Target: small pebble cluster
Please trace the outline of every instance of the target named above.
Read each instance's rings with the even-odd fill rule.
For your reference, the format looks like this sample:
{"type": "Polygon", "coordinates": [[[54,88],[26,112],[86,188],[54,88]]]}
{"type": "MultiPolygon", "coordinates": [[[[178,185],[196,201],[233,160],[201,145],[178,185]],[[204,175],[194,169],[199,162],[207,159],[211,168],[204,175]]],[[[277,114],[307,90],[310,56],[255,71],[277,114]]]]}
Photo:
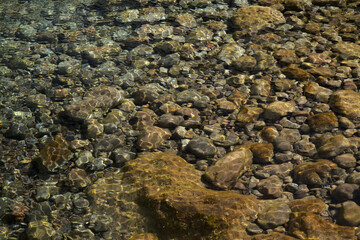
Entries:
{"type": "Polygon", "coordinates": [[[18,0],[0,2],[0,239],[59,240],[65,239],[200,240],[254,240],[275,239],[360,240],[360,235],[360,58],[360,1],[356,0],[112,0],[18,0]]]}

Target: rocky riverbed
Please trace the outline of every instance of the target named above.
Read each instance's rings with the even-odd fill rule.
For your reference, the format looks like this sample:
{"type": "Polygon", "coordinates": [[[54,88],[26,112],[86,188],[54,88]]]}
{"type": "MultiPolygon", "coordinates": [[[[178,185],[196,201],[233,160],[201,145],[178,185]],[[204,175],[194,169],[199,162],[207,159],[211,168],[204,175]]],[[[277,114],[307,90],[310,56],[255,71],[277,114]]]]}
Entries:
{"type": "Polygon", "coordinates": [[[360,75],[360,0],[131,0],[31,0],[5,1],[0,2],[0,239],[48,240],[74,239],[191,240],[290,240],[294,239],[341,240],[360,240],[360,94],[358,90],[360,75]]]}

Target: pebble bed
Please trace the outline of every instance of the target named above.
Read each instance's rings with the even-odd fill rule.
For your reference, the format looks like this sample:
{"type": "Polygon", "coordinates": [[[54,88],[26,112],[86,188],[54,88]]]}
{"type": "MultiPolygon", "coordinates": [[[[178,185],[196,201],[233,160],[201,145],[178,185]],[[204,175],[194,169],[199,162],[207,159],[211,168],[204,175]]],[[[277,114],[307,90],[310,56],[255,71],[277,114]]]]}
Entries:
{"type": "Polygon", "coordinates": [[[0,239],[59,240],[63,239],[212,240],[290,240],[294,239],[341,240],[360,240],[360,80],[360,0],[122,0],[27,0],[0,1],[0,239]]]}

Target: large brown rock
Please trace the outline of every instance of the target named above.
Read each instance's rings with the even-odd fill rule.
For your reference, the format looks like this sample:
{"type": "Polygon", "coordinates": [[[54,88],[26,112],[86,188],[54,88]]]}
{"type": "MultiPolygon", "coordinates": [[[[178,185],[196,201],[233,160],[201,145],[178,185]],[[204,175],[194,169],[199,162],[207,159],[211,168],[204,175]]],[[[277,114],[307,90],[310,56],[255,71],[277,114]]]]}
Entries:
{"type": "Polygon", "coordinates": [[[297,238],[305,240],[306,239],[329,240],[338,240],[340,239],[355,240],[355,232],[354,228],[341,226],[332,223],[319,216],[315,215],[311,213],[301,212],[292,213],[291,219],[289,225],[289,233],[297,238]]]}
{"type": "Polygon", "coordinates": [[[279,120],[280,118],[285,116],[290,113],[295,111],[295,103],[293,102],[288,102],[277,101],[270,103],[265,110],[264,115],[265,118],[271,120],[279,120]]]}
{"type": "Polygon", "coordinates": [[[252,237],[251,240],[295,240],[298,238],[294,238],[281,233],[271,232],[273,233],[265,234],[258,234],[252,237]]]}
{"type": "Polygon", "coordinates": [[[360,93],[358,93],[352,90],[340,90],[333,93],[330,99],[330,106],[333,110],[333,111],[346,116],[346,117],[353,118],[359,118],[360,116],[360,93]]]}
{"type": "Polygon", "coordinates": [[[233,24],[236,29],[256,31],[269,27],[275,27],[275,25],[285,23],[286,21],[284,17],[281,12],[274,9],[270,7],[254,6],[246,7],[240,9],[236,11],[233,17],[233,24]]]}
{"type": "Polygon", "coordinates": [[[309,125],[314,131],[319,132],[329,131],[333,129],[333,128],[337,128],[339,124],[338,125],[338,120],[334,113],[332,112],[329,112],[325,113],[321,113],[310,116],[307,119],[309,125]]]}
{"type": "Polygon", "coordinates": [[[172,154],[158,152],[141,154],[138,158],[130,161],[120,171],[113,173],[108,173],[105,177],[98,179],[88,192],[92,208],[94,213],[106,214],[112,220],[109,227],[112,239],[121,239],[123,228],[132,234],[148,232],[157,233],[159,239],[245,239],[249,238],[245,231],[245,220],[255,220],[262,207],[254,197],[241,195],[231,191],[218,191],[207,189],[202,184],[199,173],[183,159],[172,154]]]}
{"type": "Polygon", "coordinates": [[[328,178],[331,176],[331,170],[337,168],[336,164],[330,161],[323,159],[319,159],[315,162],[308,162],[298,165],[294,168],[294,179],[296,183],[301,184],[302,183],[312,185],[316,185],[318,186],[323,184],[326,180],[328,178]]]}
{"type": "Polygon", "coordinates": [[[309,81],[305,83],[304,88],[304,92],[306,97],[314,99],[318,101],[327,103],[332,93],[333,93],[332,90],[319,86],[319,84],[315,82],[311,81],[309,81]]]}
{"type": "Polygon", "coordinates": [[[266,198],[280,198],[283,192],[283,187],[282,189],[283,182],[277,175],[273,175],[269,177],[270,178],[260,180],[260,181],[257,186],[258,191],[263,194],[266,198]]]}
{"type": "Polygon", "coordinates": [[[281,70],[288,78],[297,80],[302,81],[309,80],[314,78],[311,74],[304,70],[294,66],[290,66],[282,69],[281,70]]]}
{"type": "Polygon", "coordinates": [[[260,115],[264,110],[262,108],[247,106],[249,105],[246,105],[242,106],[237,116],[236,123],[236,124],[240,126],[244,126],[249,123],[257,121],[260,115]]]}
{"type": "Polygon", "coordinates": [[[290,202],[289,205],[291,209],[292,212],[305,212],[309,213],[320,214],[325,213],[328,209],[328,205],[326,204],[320,199],[313,196],[311,196],[301,199],[297,199],[290,202]]]}
{"type": "Polygon", "coordinates": [[[329,158],[334,157],[338,155],[344,151],[346,149],[350,147],[350,142],[347,138],[340,134],[332,137],[327,140],[326,141],[319,149],[318,147],[318,155],[323,158],[329,158]]]}
{"type": "Polygon", "coordinates": [[[353,226],[355,227],[360,225],[360,213],[359,215],[360,210],[360,206],[355,203],[356,202],[350,201],[345,201],[347,202],[343,202],[337,213],[337,219],[339,222],[341,224],[349,226],[353,226]]]}
{"type": "Polygon", "coordinates": [[[217,187],[224,189],[228,189],[232,187],[236,182],[239,177],[249,169],[252,163],[253,154],[249,149],[245,148],[241,148],[237,150],[229,153],[217,161],[216,161],[214,165],[210,166],[206,171],[204,175],[205,179],[210,182],[217,187]]]}
{"type": "Polygon", "coordinates": [[[339,42],[332,47],[334,51],[339,53],[341,58],[345,60],[353,59],[357,59],[360,58],[360,45],[355,43],[347,42],[339,42]]]}
{"type": "Polygon", "coordinates": [[[72,119],[78,121],[84,121],[93,118],[93,114],[92,114],[95,110],[100,111],[105,111],[120,104],[123,100],[123,96],[122,91],[114,87],[106,86],[98,86],[88,93],[82,100],[72,103],[71,105],[65,106],[65,114],[72,119]]]}
{"type": "Polygon", "coordinates": [[[159,148],[164,142],[165,141],[171,137],[171,134],[169,130],[161,128],[154,126],[152,126],[147,128],[139,138],[137,143],[140,148],[144,150],[150,150],[159,148]]]}
{"type": "Polygon", "coordinates": [[[262,163],[266,162],[270,162],[274,154],[274,148],[272,143],[260,143],[250,142],[246,142],[245,144],[235,147],[235,149],[240,149],[244,147],[250,149],[253,155],[255,161],[262,163]]]}
{"type": "Polygon", "coordinates": [[[274,201],[274,203],[270,204],[266,207],[264,209],[259,215],[257,221],[260,226],[264,229],[272,229],[278,226],[285,224],[289,221],[291,211],[287,203],[282,200],[280,201],[274,201]]]}

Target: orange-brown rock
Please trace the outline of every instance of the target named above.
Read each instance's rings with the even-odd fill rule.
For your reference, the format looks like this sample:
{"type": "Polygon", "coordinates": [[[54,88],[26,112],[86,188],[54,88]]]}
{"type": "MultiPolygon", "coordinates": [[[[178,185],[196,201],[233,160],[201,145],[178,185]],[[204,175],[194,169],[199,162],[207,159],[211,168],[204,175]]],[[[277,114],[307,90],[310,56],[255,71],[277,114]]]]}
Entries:
{"type": "Polygon", "coordinates": [[[244,147],[249,149],[252,151],[254,159],[263,160],[268,161],[272,159],[274,153],[273,150],[274,150],[273,145],[272,143],[262,143],[248,142],[244,143],[246,144],[240,145],[235,147],[235,150],[240,149],[244,147]]]}
{"type": "Polygon", "coordinates": [[[138,233],[140,234],[136,234],[132,236],[129,240],[158,240],[158,238],[155,234],[151,233],[138,233]]]}
{"type": "Polygon", "coordinates": [[[289,225],[289,233],[294,236],[300,239],[306,240],[310,239],[325,240],[338,240],[340,239],[355,240],[355,229],[351,227],[347,227],[341,226],[334,224],[319,216],[315,215],[311,213],[303,212],[296,212],[291,214],[291,219],[289,225]]]}
{"type": "Polygon", "coordinates": [[[237,116],[236,123],[236,124],[240,126],[244,126],[249,123],[257,121],[257,120],[262,112],[263,112],[263,110],[262,108],[247,106],[249,105],[246,105],[242,106],[237,116]]]}
{"type": "Polygon", "coordinates": [[[285,23],[286,21],[284,17],[281,12],[274,9],[270,7],[254,6],[241,8],[236,11],[233,17],[233,23],[235,28],[238,29],[256,31],[268,27],[273,27],[277,24],[285,23]]]}
{"type": "Polygon", "coordinates": [[[320,64],[324,64],[331,63],[332,60],[331,57],[326,54],[322,53],[313,53],[308,56],[308,61],[312,62],[310,63],[320,64]]]}
{"type": "Polygon", "coordinates": [[[309,81],[305,83],[304,90],[305,96],[314,99],[318,101],[327,103],[332,93],[333,93],[332,90],[319,86],[319,84],[315,82],[311,81],[309,81]]]}
{"type": "Polygon", "coordinates": [[[265,141],[270,142],[272,143],[275,139],[275,138],[279,136],[279,132],[277,131],[276,127],[272,126],[265,126],[258,134],[258,135],[260,138],[260,139],[265,141]]]}
{"type": "Polygon", "coordinates": [[[323,159],[319,159],[315,161],[317,162],[306,162],[302,164],[295,166],[294,171],[294,179],[296,183],[302,183],[312,185],[322,185],[325,181],[325,180],[331,176],[331,170],[337,168],[336,164],[328,160],[323,159]]]}
{"type": "Polygon", "coordinates": [[[309,80],[314,78],[311,74],[304,70],[297,67],[291,66],[290,66],[282,69],[282,71],[288,78],[302,81],[309,80]]]}
{"type": "Polygon", "coordinates": [[[237,107],[233,102],[229,101],[224,98],[216,100],[219,109],[224,111],[227,112],[233,112],[237,107]]]}
{"type": "Polygon", "coordinates": [[[336,116],[333,112],[328,112],[326,113],[319,113],[308,117],[307,120],[309,125],[314,131],[319,132],[329,131],[333,129],[333,128],[337,128],[339,126],[337,117],[336,116]]]}
{"type": "Polygon", "coordinates": [[[272,232],[274,233],[264,234],[259,234],[252,237],[251,240],[294,240],[298,239],[281,233],[272,232]]]}
{"type": "Polygon", "coordinates": [[[336,73],[335,71],[327,67],[316,67],[318,68],[313,68],[308,70],[309,73],[315,76],[320,76],[327,77],[331,78],[329,77],[334,77],[336,73]]]}
{"type": "Polygon", "coordinates": [[[304,212],[316,214],[321,214],[328,210],[328,205],[326,204],[320,199],[313,196],[311,196],[301,199],[297,199],[290,202],[289,201],[289,205],[290,207],[292,212],[304,212]]]}
{"type": "Polygon", "coordinates": [[[340,90],[333,93],[330,99],[330,106],[333,110],[334,112],[345,115],[346,117],[353,118],[359,118],[360,116],[360,93],[358,93],[352,90],[340,90]]]}
{"type": "Polygon", "coordinates": [[[275,52],[274,51],[274,56],[279,62],[287,64],[297,63],[299,60],[295,52],[295,50],[285,49],[280,49],[275,52]]]}

